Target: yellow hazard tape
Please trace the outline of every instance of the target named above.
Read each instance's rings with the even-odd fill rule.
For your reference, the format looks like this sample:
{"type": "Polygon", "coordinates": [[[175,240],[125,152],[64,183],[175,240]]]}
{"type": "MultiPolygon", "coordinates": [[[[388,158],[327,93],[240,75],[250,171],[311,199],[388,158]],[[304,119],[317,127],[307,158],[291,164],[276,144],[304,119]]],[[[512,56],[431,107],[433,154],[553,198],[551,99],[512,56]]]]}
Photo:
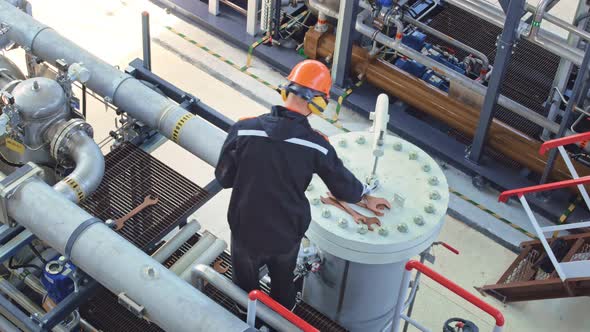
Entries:
{"type": "Polygon", "coordinates": [[[175,125],[172,133],[171,140],[175,142],[175,143],[179,143],[180,135],[181,131],[183,127],[190,119],[194,118],[194,115],[187,113],[179,119],[175,125]]]}
{"type": "Polygon", "coordinates": [[[73,179],[74,178],[66,177],[63,181],[75,192],[79,203],[81,201],[85,198],[85,194],[82,189],[78,182],[73,179]]]}

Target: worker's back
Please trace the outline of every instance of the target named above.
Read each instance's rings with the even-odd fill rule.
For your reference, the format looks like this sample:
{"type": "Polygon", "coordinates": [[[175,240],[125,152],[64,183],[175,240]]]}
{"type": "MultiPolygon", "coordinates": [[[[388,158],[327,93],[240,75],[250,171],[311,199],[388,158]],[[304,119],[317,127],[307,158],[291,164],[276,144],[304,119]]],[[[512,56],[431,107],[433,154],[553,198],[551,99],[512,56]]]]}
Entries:
{"type": "Polygon", "coordinates": [[[244,246],[261,253],[274,254],[287,252],[299,243],[308,227],[311,220],[308,201],[305,195],[305,191],[314,173],[318,173],[336,197],[345,201],[356,202],[360,200],[364,187],[342,164],[332,146],[319,134],[312,129],[305,116],[290,111],[282,107],[275,106],[271,114],[240,121],[233,126],[222,152],[216,172],[217,179],[225,188],[234,187],[228,213],[228,218],[234,239],[244,246]]]}

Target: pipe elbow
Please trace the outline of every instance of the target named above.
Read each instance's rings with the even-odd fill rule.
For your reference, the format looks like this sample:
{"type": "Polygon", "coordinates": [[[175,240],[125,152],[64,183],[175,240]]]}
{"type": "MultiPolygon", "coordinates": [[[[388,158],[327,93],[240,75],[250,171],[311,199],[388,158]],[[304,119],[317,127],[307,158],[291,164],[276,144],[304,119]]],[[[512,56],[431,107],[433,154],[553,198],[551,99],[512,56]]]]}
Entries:
{"type": "Polygon", "coordinates": [[[84,131],[80,130],[73,133],[66,145],[66,150],[65,154],[75,162],[75,169],[66,177],[55,185],[54,189],[67,197],[70,201],[77,202],[81,201],[95,191],[101,183],[105,170],[105,164],[104,157],[100,148],[88,134],[84,131]]]}

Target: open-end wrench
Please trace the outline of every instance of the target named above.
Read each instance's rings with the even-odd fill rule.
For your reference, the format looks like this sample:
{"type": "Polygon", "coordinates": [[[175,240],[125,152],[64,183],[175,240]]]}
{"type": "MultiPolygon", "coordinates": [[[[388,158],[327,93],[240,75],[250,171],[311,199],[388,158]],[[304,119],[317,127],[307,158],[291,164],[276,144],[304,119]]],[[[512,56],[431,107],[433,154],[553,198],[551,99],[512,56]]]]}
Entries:
{"type": "Polygon", "coordinates": [[[368,217],[358,212],[352,208],[346,203],[338,200],[332,196],[328,192],[329,196],[328,198],[320,197],[321,203],[332,205],[337,207],[349,214],[357,224],[363,224],[367,225],[368,229],[373,232],[373,225],[382,225],[379,219],[375,217],[368,217]]]}
{"type": "Polygon", "coordinates": [[[149,196],[146,196],[143,202],[131,211],[124,216],[115,220],[115,224],[116,224],[115,230],[120,230],[124,225],[126,221],[127,221],[143,210],[147,207],[157,204],[160,200],[158,198],[151,195],[147,195],[149,196]]]}

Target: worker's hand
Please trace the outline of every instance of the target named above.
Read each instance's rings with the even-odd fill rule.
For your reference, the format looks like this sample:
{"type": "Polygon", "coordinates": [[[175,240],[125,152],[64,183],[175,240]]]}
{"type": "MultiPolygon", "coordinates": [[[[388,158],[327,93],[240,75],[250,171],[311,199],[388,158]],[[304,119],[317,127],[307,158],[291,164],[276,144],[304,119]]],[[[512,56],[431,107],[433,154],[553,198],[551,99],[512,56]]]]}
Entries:
{"type": "Polygon", "coordinates": [[[391,203],[387,200],[383,198],[373,196],[369,195],[364,195],[363,198],[363,202],[369,210],[374,211],[381,211],[385,209],[385,208],[390,209],[391,209],[391,203]]]}

